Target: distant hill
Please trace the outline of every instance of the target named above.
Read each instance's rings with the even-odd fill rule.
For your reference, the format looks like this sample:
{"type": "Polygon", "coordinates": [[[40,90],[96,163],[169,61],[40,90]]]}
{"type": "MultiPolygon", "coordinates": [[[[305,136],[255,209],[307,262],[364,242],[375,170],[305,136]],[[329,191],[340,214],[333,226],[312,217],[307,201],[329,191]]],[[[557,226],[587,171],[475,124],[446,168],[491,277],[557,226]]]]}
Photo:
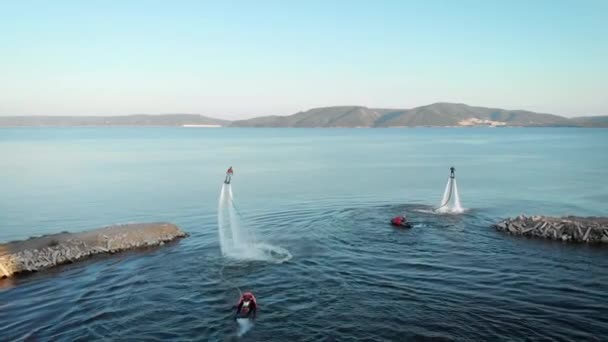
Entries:
{"type": "Polygon", "coordinates": [[[373,127],[382,114],[376,110],[358,106],[343,106],[339,107],[329,107],[312,109],[289,116],[273,116],[259,117],[247,120],[233,121],[230,126],[241,127],[373,127]]]}
{"type": "Polygon", "coordinates": [[[565,126],[569,125],[569,119],[556,115],[536,113],[522,110],[508,110],[495,108],[475,107],[463,104],[443,103],[436,103],[430,105],[418,107],[407,110],[400,110],[387,113],[376,122],[376,127],[423,126],[460,126],[462,122],[471,119],[477,119],[483,122],[485,120],[509,126],[565,126]]]}
{"type": "Polygon", "coordinates": [[[349,106],[317,108],[287,116],[269,116],[231,122],[231,126],[238,127],[405,127],[430,126],[576,126],[581,123],[556,115],[544,114],[521,110],[508,110],[495,108],[475,107],[463,104],[445,103],[436,103],[430,105],[407,109],[375,109],[357,106],[349,106]]]}
{"type": "Polygon", "coordinates": [[[608,116],[592,116],[590,117],[582,117],[572,118],[571,121],[575,123],[577,126],[584,127],[608,127],[608,116]]]}
{"type": "Polygon", "coordinates": [[[608,127],[608,116],[566,118],[561,116],[521,110],[512,110],[472,106],[455,103],[436,103],[409,109],[392,109],[370,108],[359,106],[340,106],[315,108],[287,116],[264,116],[245,120],[229,121],[217,119],[195,114],[133,115],[117,116],[0,116],[0,127],[29,126],[51,127],[56,126],[188,126],[209,125],[237,127],[342,127],[346,128],[365,127],[406,127],[487,126],[556,127],[608,127]]]}
{"type": "Polygon", "coordinates": [[[212,118],[196,114],[172,114],[154,115],[136,114],[138,115],[116,116],[0,116],[0,127],[30,126],[39,127],[84,126],[172,126],[195,125],[217,125],[222,126],[227,125],[229,121],[212,118]]]}

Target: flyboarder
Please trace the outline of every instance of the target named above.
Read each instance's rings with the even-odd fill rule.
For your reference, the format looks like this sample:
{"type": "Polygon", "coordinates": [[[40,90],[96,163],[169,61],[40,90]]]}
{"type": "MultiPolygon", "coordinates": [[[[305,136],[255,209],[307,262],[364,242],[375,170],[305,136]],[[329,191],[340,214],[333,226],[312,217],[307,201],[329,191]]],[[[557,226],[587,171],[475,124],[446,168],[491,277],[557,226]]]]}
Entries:
{"type": "Polygon", "coordinates": [[[226,184],[230,184],[231,178],[233,174],[233,171],[232,166],[227,170],[226,175],[226,177],[224,183],[226,184]]]}
{"type": "Polygon", "coordinates": [[[455,177],[455,169],[452,165],[452,167],[450,167],[450,173],[451,171],[450,178],[454,179],[455,177]]]}

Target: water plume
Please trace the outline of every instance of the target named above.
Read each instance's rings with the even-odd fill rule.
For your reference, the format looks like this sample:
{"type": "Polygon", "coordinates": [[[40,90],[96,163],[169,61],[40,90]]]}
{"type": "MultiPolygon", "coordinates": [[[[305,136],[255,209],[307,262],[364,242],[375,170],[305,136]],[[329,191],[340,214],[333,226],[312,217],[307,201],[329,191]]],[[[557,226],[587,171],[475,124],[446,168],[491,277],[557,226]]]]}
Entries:
{"type": "Polygon", "coordinates": [[[232,190],[232,185],[224,183],[221,190],[218,206],[218,230],[220,246],[222,254],[226,257],[239,260],[252,260],[267,261],[277,263],[282,263],[292,258],[291,254],[286,249],[265,243],[261,243],[256,240],[255,232],[252,227],[242,225],[239,212],[234,204],[234,198],[232,190]]]}
{"type": "Polygon", "coordinates": [[[461,213],[465,210],[462,208],[461,201],[458,190],[457,183],[455,177],[449,177],[443,194],[440,206],[436,210],[436,212],[443,213],[461,213]]]}

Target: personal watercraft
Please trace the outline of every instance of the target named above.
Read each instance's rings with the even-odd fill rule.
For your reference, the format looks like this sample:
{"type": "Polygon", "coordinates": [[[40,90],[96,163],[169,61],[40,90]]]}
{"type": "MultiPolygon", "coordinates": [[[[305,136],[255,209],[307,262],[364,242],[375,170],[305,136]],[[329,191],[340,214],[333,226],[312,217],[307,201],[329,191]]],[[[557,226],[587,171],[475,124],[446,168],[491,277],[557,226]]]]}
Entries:
{"type": "Polygon", "coordinates": [[[391,225],[398,227],[406,228],[410,228],[412,227],[410,223],[407,220],[406,216],[397,216],[391,219],[391,225]]]}
{"type": "Polygon", "coordinates": [[[257,304],[255,296],[250,292],[244,292],[241,296],[237,305],[236,306],[236,312],[234,318],[237,319],[247,318],[251,319],[255,319],[257,311],[257,304]]]}

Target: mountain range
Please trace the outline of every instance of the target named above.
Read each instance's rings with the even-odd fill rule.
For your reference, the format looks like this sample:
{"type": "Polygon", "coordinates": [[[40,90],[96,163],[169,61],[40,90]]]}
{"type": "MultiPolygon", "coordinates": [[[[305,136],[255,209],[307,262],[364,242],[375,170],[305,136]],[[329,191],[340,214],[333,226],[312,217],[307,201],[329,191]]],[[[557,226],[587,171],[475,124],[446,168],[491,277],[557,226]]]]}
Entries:
{"type": "Polygon", "coordinates": [[[480,107],[454,103],[436,103],[409,109],[397,109],[369,108],[361,106],[340,106],[317,108],[287,116],[264,116],[245,120],[227,121],[195,114],[134,115],[120,116],[0,116],[0,127],[15,126],[206,126],[251,127],[338,127],[349,128],[366,127],[411,127],[482,126],[495,126],[546,127],[552,126],[573,127],[608,127],[608,116],[597,116],[568,118],[552,114],[536,113],[530,111],[480,107]]]}

